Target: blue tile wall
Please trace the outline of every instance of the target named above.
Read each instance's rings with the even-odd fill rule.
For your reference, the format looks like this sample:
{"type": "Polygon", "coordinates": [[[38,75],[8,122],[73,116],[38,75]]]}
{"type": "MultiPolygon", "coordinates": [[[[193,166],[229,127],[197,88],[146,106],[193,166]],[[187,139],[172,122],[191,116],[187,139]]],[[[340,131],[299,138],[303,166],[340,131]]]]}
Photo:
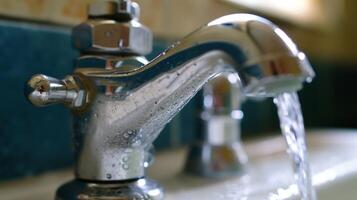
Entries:
{"type": "Polygon", "coordinates": [[[37,173],[50,168],[58,168],[66,166],[72,163],[70,137],[69,131],[70,127],[69,111],[61,106],[56,106],[39,109],[32,106],[28,103],[24,97],[23,90],[24,84],[28,78],[35,73],[46,73],[52,76],[62,77],[73,69],[73,60],[78,54],[70,48],[70,43],[69,32],[65,29],[49,27],[23,23],[0,22],[0,90],[2,90],[0,108],[0,159],[1,163],[0,172],[0,178],[5,179],[21,176],[25,176],[37,173]]]}
{"type": "MultiPolygon", "coordinates": [[[[7,21],[0,21],[0,89],[1,93],[0,104],[0,179],[9,179],[37,174],[50,170],[71,166],[73,162],[71,139],[71,116],[69,110],[60,105],[41,108],[37,108],[29,104],[22,93],[24,84],[34,73],[42,73],[57,77],[62,77],[73,71],[74,61],[79,53],[70,47],[70,28],[65,28],[27,23],[7,21]]],[[[353,87],[357,73],[357,69],[353,64],[320,62],[314,61],[314,65],[318,75],[312,84],[306,86],[300,95],[307,127],[317,126],[322,127],[357,127],[357,104],[357,96],[353,87]],[[348,95],[348,98],[337,98],[348,95]],[[343,68],[347,65],[352,67],[343,68]]],[[[201,129],[200,123],[197,119],[199,115],[200,99],[198,94],[164,130],[155,142],[156,149],[162,149],[187,144],[194,141],[201,129]]],[[[248,101],[242,105],[245,116],[242,122],[243,137],[259,136],[268,131],[278,130],[278,122],[275,108],[271,100],[258,101],[260,102],[248,101]]],[[[153,53],[147,57],[150,59],[156,56],[168,45],[163,42],[156,42],[153,53]]]]}

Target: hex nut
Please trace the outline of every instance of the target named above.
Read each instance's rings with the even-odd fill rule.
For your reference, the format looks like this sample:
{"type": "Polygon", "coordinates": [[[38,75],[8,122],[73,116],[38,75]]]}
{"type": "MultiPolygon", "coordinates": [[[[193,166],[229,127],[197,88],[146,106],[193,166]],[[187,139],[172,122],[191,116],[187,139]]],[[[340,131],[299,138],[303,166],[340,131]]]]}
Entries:
{"type": "Polygon", "coordinates": [[[132,56],[130,57],[126,56],[120,57],[122,56],[101,55],[87,55],[79,57],[76,61],[76,64],[77,68],[87,68],[85,69],[92,68],[112,69],[116,68],[117,72],[120,71],[126,71],[142,67],[142,66],[147,64],[149,62],[145,57],[141,56],[132,56]]]}
{"type": "Polygon", "coordinates": [[[112,20],[88,20],[88,21],[77,26],[73,28],[72,36],[72,40],[74,47],[78,49],[82,52],[111,53],[115,54],[120,53],[130,53],[142,55],[146,55],[152,51],[152,45],[153,37],[151,31],[146,27],[134,20],[126,23],[120,23],[116,21],[112,20]]]}

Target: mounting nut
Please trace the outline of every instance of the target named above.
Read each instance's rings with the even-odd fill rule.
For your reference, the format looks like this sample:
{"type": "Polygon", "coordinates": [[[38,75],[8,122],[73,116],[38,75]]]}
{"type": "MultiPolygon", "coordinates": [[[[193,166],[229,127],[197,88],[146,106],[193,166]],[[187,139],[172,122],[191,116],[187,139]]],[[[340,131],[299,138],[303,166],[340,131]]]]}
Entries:
{"type": "Polygon", "coordinates": [[[91,53],[109,53],[113,54],[124,53],[129,53],[141,55],[146,55],[152,51],[152,46],[153,36],[150,30],[135,20],[132,20],[126,23],[120,23],[114,20],[101,20],[95,19],[93,20],[89,20],[73,28],[72,39],[74,47],[78,49],[82,52],[91,53]]]}

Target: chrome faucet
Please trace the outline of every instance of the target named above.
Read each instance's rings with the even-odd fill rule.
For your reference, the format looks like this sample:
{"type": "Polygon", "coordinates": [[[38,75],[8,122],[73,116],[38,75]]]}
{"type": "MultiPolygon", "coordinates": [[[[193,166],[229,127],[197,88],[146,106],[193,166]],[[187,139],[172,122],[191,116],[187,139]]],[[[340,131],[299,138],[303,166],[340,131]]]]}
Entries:
{"type": "Polygon", "coordinates": [[[145,177],[145,168],[150,165],[149,148],[165,126],[201,88],[205,87],[205,98],[206,112],[202,115],[207,122],[207,140],[214,144],[225,144],[232,140],[237,141],[237,131],[236,123],[240,116],[239,109],[239,100],[244,97],[272,97],[280,93],[299,90],[304,82],[312,80],[314,73],[304,55],[284,32],[266,19],[254,15],[244,14],[232,14],[214,20],[173,45],[156,58],[149,62],[143,56],[151,51],[152,35],[148,29],[139,23],[139,8],[137,4],[128,0],[96,3],[89,6],[89,20],[73,29],[73,45],[83,53],[77,60],[77,67],[73,74],[69,75],[61,81],[44,75],[34,75],[28,82],[29,89],[28,98],[34,105],[41,106],[57,103],[63,103],[72,110],[74,117],[74,140],[76,155],[75,180],[61,186],[56,193],[57,200],[91,199],[163,199],[163,188],[156,182],[145,177]],[[212,106],[212,95],[229,95],[221,99],[227,100],[228,109],[218,109],[220,106],[212,106]],[[219,77],[229,81],[227,93],[221,94],[215,90],[219,77]],[[225,131],[224,135],[215,134],[216,131],[225,131]],[[224,118],[229,113],[230,119],[224,118]]]}

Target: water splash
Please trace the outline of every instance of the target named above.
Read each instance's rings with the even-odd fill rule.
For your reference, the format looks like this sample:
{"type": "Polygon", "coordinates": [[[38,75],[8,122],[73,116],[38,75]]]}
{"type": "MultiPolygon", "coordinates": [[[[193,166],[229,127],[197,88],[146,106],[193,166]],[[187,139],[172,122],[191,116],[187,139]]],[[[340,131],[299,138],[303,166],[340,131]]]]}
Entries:
{"type": "Polygon", "coordinates": [[[299,191],[300,196],[302,200],[316,200],[316,194],[314,189],[312,185],[312,181],[310,169],[306,144],[304,124],[299,101],[297,93],[284,93],[277,96],[274,100],[274,102],[277,106],[281,129],[287,143],[288,147],[288,152],[293,162],[294,171],[295,177],[299,191]]]}

